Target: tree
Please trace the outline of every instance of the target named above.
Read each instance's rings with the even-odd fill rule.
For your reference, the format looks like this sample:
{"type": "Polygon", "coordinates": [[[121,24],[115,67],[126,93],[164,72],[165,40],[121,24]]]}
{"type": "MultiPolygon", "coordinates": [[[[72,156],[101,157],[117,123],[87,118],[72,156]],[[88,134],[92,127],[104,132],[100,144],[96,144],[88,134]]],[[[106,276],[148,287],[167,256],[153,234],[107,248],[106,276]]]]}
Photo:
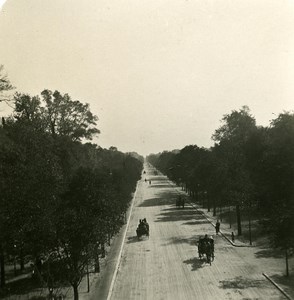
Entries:
{"type": "Polygon", "coordinates": [[[289,275],[288,262],[288,250],[294,247],[294,187],[293,183],[294,173],[294,113],[285,112],[280,114],[276,119],[272,121],[268,133],[267,147],[264,152],[263,159],[264,177],[264,181],[266,185],[266,195],[267,199],[265,212],[267,218],[265,223],[271,235],[271,240],[274,246],[284,250],[286,259],[286,274],[289,275]]]}
{"type": "Polygon", "coordinates": [[[14,98],[15,104],[15,112],[14,117],[18,120],[25,121],[31,123],[36,129],[46,131],[52,134],[52,136],[63,136],[68,138],[73,141],[80,141],[83,139],[92,139],[94,135],[101,133],[96,127],[97,116],[93,115],[89,108],[89,104],[84,104],[78,101],[73,101],[67,93],[63,95],[57,91],[53,93],[49,90],[45,90],[41,93],[42,99],[38,96],[31,97],[30,95],[17,93],[14,98]]]}
{"type": "Polygon", "coordinates": [[[14,116],[7,119],[0,127],[0,228],[0,257],[2,286],[5,284],[4,257],[15,243],[21,246],[23,252],[34,256],[36,261],[40,261],[41,255],[46,261],[46,268],[41,268],[40,263],[36,264],[40,279],[50,285],[56,282],[70,283],[74,289],[75,299],[78,299],[77,287],[85,272],[85,266],[92,261],[97,261],[97,245],[101,246],[117,232],[123,223],[123,218],[142,170],[142,157],[135,153],[125,154],[113,147],[107,150],[90,143],[82,144],[81,139],[91,139],[99,130],[94,127],[97,119],[89,110],[89,106],[70,99],[68,95],[62,95],[58,92],[52,93],[46,90],[41,97],[17,93],[15,97],[15,107],[14,116]]]}
{"type": "Polygon", "coordinates": [[[57,134],[63,136],[68,136],[74,141],[79,141],[84,138],[87,139],[92,139],[93,135],[100,133],[100,131],[95,127],[98,117],[92,114],[89,108],[89,104],[83,104],[77,100],[75,101],[71,100],[70,96],[67,94],[62,95],[60,92],[56,91],[53,93],[49,90],[44,90],[41,94],[46,105],[45,106],[43,112],[44,112],[48,127],[52,135],[57,134]]]}
{"type": "Polygon", "coordinates": [[[225,115],[222,119],[224,123],[220,128],[216,130],[212,138],[216,141],[220,151],[221,157],[220,157],[225,163],[228,169],[227,177],[228,175],[228,186],[227,190],[229,190],[231,195],[233,195],[235,201],[236,207],[238,230],[238,235],[242,235],[241,220],[241,207],[249,202],[253,193],[253,185],[251,181],[250,172],[248,168],[246,153],[246,145],[252,134],[256,129],[255,119],[250,114],[249,107],[244,106],[238,111],[234,111],[230,114],[225,115]]]}
{"type": "MultiPolygon", "coordinates": [[[[62,278],[73,286],[74,294],[74,299],[78,300],[78,287],[84,275],[87,264],[92,255],[90,250],[98,239],[97,234],[97,226],[104,217],[104,203],[105,199],[103,181],[103,174],[97,170],[86,168],[79,168],[75,173],[72,178],[67,191],[62,196],[55,216],[56,224],[56,244],[55,249],[59,251],[59,268],[58,273],[62,272],[62,278]]],[[[54,280],[58,279],[55,275],[54,280]]]]}
{"type": "MultiPolygon", "coordinates": [[[[1,179],[0,184],[1,193],[0,198],[0,210],[3,217],[0,216],[1,227],[5,232],[5,237],[0,238],[0,242],[3,241],[2,246],[3,251],[9,249],[9,244],[18,244],[21,258],[27,248],[35,257],[46,247],[48,238],[51,236],[50,231],[50,223],[51,217],[54,207],[55,198],[60,192],[62,183],[60,170],[57,159],[53,152],[53,139],[47,134],[43,134],[35,132],[34,128],[19,122],[9,122],[1,129],[3,138],[0,143],[0,159],[1,163],[0,174],[1,179]]],[[[2,271],[2,280],[5,280],[5,275],[2,271]]]]}

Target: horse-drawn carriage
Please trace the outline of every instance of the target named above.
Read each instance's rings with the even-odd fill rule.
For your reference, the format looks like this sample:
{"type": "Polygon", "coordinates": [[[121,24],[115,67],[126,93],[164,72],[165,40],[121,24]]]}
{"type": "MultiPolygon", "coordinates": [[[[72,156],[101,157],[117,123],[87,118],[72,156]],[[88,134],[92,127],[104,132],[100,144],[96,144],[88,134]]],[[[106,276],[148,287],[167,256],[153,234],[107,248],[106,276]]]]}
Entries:
{"type": "Polygon", "coordinates": [[[146,236],[149,238],[149,225],[146,220],[147,219],[142,219],[144,220],[140,220],[138,227],[137,226],[136,233],[139,240],[140,238],[140,237],[145,235],[146,236]]]}
{"type": "Polygon", "coordinates": [[[179,196],[176,201],[176,207],[180,207],[184,208],[185,204],[185,199],[180,196],[179,196]]]}
{"type": "Polygon", "coordinates": [[[211,263],[214,259],[214,241],[212,237],[208,238],[206,234],[204,238],[200,238],[198,242],[198,252],[199,258],[206,256],[206,262],[210,264],[211,266],[211,263]]]}

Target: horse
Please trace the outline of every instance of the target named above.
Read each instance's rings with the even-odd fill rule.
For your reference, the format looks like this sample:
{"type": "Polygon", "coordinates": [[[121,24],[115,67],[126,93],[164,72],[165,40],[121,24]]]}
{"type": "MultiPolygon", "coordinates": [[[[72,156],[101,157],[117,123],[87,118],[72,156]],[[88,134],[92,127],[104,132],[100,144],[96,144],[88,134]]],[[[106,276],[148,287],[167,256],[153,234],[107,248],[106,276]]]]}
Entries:
{"type": "Polygon", "coordinates": [[[199,258],[202,258],[205,254],[206,258],[206,262],[210,264],[211,266],[211,263],[214,259],[214,243],[212,239],[204,238],[203,238],[199,240],[198,245],[198,250],[199,258]]]}
{"type": "Polygon", "coordinates": [[[185,200],[180,197],[176,200],[176,207],[180,207],[184,208],[185,202],[185,200]]]}
{"type": "Polygon", "coordinates": [[[136,230],[136,232],[138,239],[139,240],[141,236],[146,235],[149,239],[149,224],[147,223],[140,223],[136,230]]]}

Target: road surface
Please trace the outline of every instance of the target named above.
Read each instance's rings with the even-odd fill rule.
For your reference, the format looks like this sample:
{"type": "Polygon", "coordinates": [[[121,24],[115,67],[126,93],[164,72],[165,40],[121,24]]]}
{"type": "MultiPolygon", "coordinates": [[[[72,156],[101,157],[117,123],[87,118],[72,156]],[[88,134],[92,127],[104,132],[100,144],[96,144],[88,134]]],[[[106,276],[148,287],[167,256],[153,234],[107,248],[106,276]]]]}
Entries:
{"type": "Polygon", "coordinates": [[[262,274],[261,260],[251,258],[246,256],[248,249],[234,247],[221,236],[216,236],[214,227],[199,213],[187,204],[184,209],[175,207],[175,203],[180,191],[164,176],[155,174],[151,166],[145,165],[145,173],[139,184],[129,225],[123,247],[122,257],[112,291],[110,299],[115,300],[164,299],[197,299],[201,300],[212,299],[266,299],[286,299],[262,274]],[[196,242],[204,234],[213,235],[215,240],[215,259],[211,266],[198,258],[196,242]],[[150,239],[142,237],[139,241],[136,236],[136,230],[138,223],[141,218],[146,218],[150,226],[150,239]]]}

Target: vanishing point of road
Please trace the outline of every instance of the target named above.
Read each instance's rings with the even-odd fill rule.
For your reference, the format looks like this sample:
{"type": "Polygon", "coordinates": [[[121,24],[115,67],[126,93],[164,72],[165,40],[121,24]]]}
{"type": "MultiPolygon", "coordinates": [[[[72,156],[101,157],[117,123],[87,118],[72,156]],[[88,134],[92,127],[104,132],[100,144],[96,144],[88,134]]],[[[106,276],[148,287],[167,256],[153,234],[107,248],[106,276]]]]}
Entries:
{"type": "Polygon", "coordinates": [[[163,175],[155,175],[153,167],[145,163],[145,172],[137,187],[133,207],[122,250],[120,265],[109,298],[113,300],[120,300],[160,299],[165,300],[196,299],[200,300],[241,299],[260,299],[269,300],[286,299],[262,274],[262,264],[260,260],[251,257],[252,248],[236,248],[220,235],[215,236],[215,229],[206,218],[187,203],[184,209],[175,207],[175,202],[180,192],[184,194],[163,175]],[[215,259],[211,266],[198,258],[196,241],[205,234],[212,235],[215,240],[215,259]],[[144,236],[139,241],[136,236],[136,230],[138,223],[141,218],[146,218],[150,227],[150,235],[149,239],[144,236]]]}

